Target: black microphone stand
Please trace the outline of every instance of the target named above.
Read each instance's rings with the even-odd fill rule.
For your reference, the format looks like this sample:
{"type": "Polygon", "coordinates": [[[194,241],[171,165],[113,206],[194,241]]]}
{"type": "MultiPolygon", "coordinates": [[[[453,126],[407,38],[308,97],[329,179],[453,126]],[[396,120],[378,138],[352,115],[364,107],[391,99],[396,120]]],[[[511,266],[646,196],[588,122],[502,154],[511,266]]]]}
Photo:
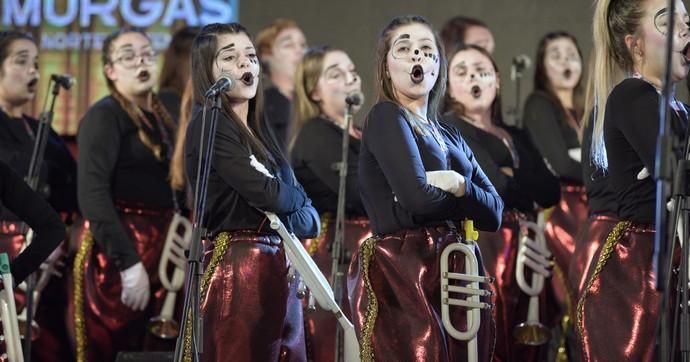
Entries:
{"type": "MultiPolygon", "coordinates": [[[[340,269],[346,262],[344,246],[345,236],[345,215],[346,187],[348,171],[349,131],[352,124],[352,110],[353,104],[347,102],[345,110],[345,126],[343,133],[341,157],[341,161],[337,165],[339,172],[339,187],[336,212],[335,235],[331,252],[332,260],[331,279],[335,302],[340,306],[342,303],[342,296],[341,279],[345,273],[340,269]]],[[[341,328],[336,328],[335,355],[335,362],[341,361],[343,356],[342,350],[343,345],[342,341],[343,335],[341,328]]]]}
{"type": "MultiPolygon", "coordinates": [[[[53,119],[55,103],[58,95],[61,88],[60,84],[51,80],[49,83],[49,90],[51,81],[53,85],[51,93],[52,97],[50,101],[50,106],[46,109],[48,105],[48,97],[44,103],[42,113],[40,114],[38,127],[35,136],[34,145],[28,171],[26,177],[26,182],[35,192],[39,186],[40,172],[45,156],[45,150],[53,119]]],[[[31,357],[32,329],[34,309],[35,272],[26,279],[26,329],[24,337],[24,361],[31,362],[31,357]]],[[[26,232],[26,238],[25,245],[29,245],[33,240],[33,232],[26,232]]],[[[21,230],[26,231],[27,227],[24,223],[21,230]]]]}
{"type": "Polygon", "coordinates": [[[517,128],[521,129],[523,128],[522,119],[520,112],[521,88],[521,79],[526,68],[527,67],[522,67],[512,63],[511,68],[511,78],[515,83],[515,103],[513,111],[514,113],[514,123],[517,128]]]}
{"type": "MultiPolygon", "coordinates": [[[[653,273],[656,277],[656,290],[662,293],[662,301],[660,307],[660,325],[657,329],[657,344],[659,348],[659,361],[670,361],[673,352],[672,347],[676,336],[669,336],[670,326],[667,308],[670,297],[670,282],[675,240],[675,226],[678,220],[674,218],[673,227],[667,223],[666,202],[670,195],[671,175],[672,167],[671,162],[673,137],[671,133],[670,102],[672,98],[671,67],[673,51],[673,36],[675,32],[675,0],[669,0],[667,6],[669,17],[666,43],[665,68],[662,91],[660,96],[659,109],[659,133],[657,139],[655,166],[656,194],[656,206],[654,250],[653,261],[653,273]]],[[[687,336],[687,271],[680,271],[679,284],[685,279],[685,284],[681,284],[684,296],[681,303],[685,320],[681,319],[681,335],[687,336]]],[[[674,215],[680,215],[683,198],[679,191],[675,201],[674,215]]],[[[687,269],[687,260],[688,246],[686,242],[683,246],[681,268],[687,269]]],[[[688,341],[681,340],[681,349],[688,347],[688,341]]],[[[677,190],[685,189],[685,185],[676,185],[677,190]]],[[[675,317],[672,324],[675,332],[676,321],[675,317]]],[[[675,172],[685,172],[681,168],[675,172]]]]}
{"type": "Polygon", "coordinates": [[[207,237],[204,213],[207,195],[207,189],[212,160],[218,114],[221,107],[221,93],[217,93],[205,99],[203,108],[197,172],[194,193],[194,218],[192,236],[188,260],[187,279],[181,332],[177,339],[174,357],[174,361],[179,362],[184,358],[185,346],[185,341],[190,341],[191,347],[192,361],[199,361],[203,352],[203,322],[199,312],[201,279],[203,275],[203,266],[202,262],[203,252],[202,240],[207,237]],[[207,125],[206,112],[209,98],[212,102],[210,119],[207,125]],[[191,329],[187,328],[187,323],[191,323],[191,329]]]}

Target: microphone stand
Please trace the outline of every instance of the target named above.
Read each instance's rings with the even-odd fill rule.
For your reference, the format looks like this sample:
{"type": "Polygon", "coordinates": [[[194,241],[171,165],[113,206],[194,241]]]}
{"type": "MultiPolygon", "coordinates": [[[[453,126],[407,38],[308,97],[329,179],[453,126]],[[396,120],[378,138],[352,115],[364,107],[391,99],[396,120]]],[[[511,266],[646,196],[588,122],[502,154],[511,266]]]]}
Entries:
{"type": "Polygon", "coordinates": [[[204,213],[207,195],[208,180],[211,168],[218,113],[221,107],[221,93],[216,93],[205,100],[203,109],[196,180],[194,191],[194,219],[188,261],[187,278],[181,332],[177,339],[174,357],[174,361],[179,362],[184,358],[185,340],[191,341],[191,347],[192,361],[199,361],[203,352],[203,322],[199,312],[201,279],[203,275],[203,266],[202,262],[203,252],[202,240],[207,237],[207,229],[205,223],[204,213]],[[206,113],[209,98],[212,100],[211,115],[207,125],[206,113]],[[187,330],[187,323],[191,323],[191,328],[187,330]]]}
{"type": "MultiPolygon", "coordinates": [[[[34,144],[29,166],[25,180],[32,190],[36,191],[39,186],[40,172],[45,156],[45,150],[53,119],[55,103],[58,95],[61,88],[60,84],[51,80],[49,83],[49,90],[51,81],[53,84],[51,95],[50,106],[46,109],[48,102],[48,98],[44,101],[43,109],[39,117],[39,122],[35,137],[34,144]]],[[[34,272],[27,278],[26,285],[26,329],[24,339],[24,361],[31,362],[31,357],[32,329],[34,309],[34,293],[36,280],[34,272]]],[[[26,232],[25,237],[25,246],[30,245],[33,240],[34,236],[33,232],[26,232]]],[[[23,231],[28,228],[24,223],[21,229],[23,231]]]]}
{"type": "MultiPolygon", "coordinates": [[[[655,283],[657,291],[662,292],[662,298],[660,314],[660,326],[657,330],[657,343],[660,347],[658,352],[660,361],[669,361],[673,352],[671,348],[674,337],[669,339],[669,320],[667,310],[670,294],[669,288],[675,240],[675,230],[668,231],[670,226],[667,222],[666,207],[666,201],[670,195],[672,143],[670,109],[670,101],[672,97],[671,68],[673,49],[673,38],[675,26],[675,0],[668,0],[669,15],[665,59],[665,70],[662,82],[663,86],[659,103],[659,130],[657,141],[655,164],[656,200],[655,234],[653,252],[653,273],[656,277],[655,283]]],[[[685,284],[681,285],[684,295],[687,294],[687,271],[681,273],[679,281],[685,280],[685,284]]],[[[679,214],[682,201],[681,195],[677,195],[674,214],[679,214]]],[[[683,313],[687,315],[687,299],[682,299],[683,313]]],[[[687,318],[686,316],[682,328],[681,334],[686,336],[687,318]]],[[[687,254],[688,244],[683,244],[683,254],[687,254]]],[[[681,348],[687,348],[687,341],[681,341],[681,348]]],[[[684,255],[681,267],[688,261],[684,255]]],[[[685,172],[679,168],[678,172],[685,172]]],[[[676,185],[681,188],[685,185],[676,185]]]]}
{"type": "MultiPolygon", "coordinates": [[[[345,110],[345,127],[343,134],[341,160],[337,165],[339,172],[339,187],[336,212],[335,235],[331,253],[332,259],[331,280],[335,300],[338,305],[341,305],[342,297],[341,279],[344,274],[341,268],[345,261],[344,243],[345,237],[345,212],[346,188],[348,169],[349,132],[352,122],[352,104],[347,103],[345,110]]],[[[338,362],[342,360],[342,340],[343,336],[341,328],[336,328],[335,355],[334,361],[338,362]]]]}
{"type": "Polygon", "coordinates": [[[515,83],[515,105],[513,110],[514,114],[514,123],[517,128],[521,129],[523,128],[522,119],[520,112],[520,102],[521,84],[521,80],[525,67],[519,67],[512,63],[511,68],[511,78],[515,83]]]}

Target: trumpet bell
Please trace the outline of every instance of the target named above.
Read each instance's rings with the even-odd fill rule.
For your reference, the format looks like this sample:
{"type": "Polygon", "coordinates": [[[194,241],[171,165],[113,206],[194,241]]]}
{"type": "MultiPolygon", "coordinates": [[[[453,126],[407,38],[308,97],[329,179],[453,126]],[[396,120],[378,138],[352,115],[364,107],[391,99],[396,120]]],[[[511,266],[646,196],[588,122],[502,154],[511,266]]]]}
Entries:
{"type": "Polygon", "coordinates": [[[519,324],[514,328],[513,335],[519,344],[531,346],[539,346],[548,342],[551,337],[551,331],[540,323],[527,321],[519,324]]]}
{"type": "Polygon", "coordinates": [[[160,316],[149,319],[148,329],[150,333],[159,338],[164,339],[176,339],[179,334],[179,324],[175,320],[164,318],[160,316]]]}

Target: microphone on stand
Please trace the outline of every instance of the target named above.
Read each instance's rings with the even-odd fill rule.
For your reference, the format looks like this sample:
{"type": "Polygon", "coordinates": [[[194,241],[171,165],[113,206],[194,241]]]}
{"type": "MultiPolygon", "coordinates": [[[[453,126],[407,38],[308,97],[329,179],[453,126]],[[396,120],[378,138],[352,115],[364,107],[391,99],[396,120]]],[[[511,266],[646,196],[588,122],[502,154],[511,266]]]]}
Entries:
{"type": "Polygon", "coordinates": [[[515,96],[515,104],[513,108],[509,113],[513,113],[514,123],[518,128],[522,128],[522,121],[520,111],[520,105],[521,99],[520,92],[521,90],[520,81],[523,75],[524,71],[531,66],[531,59],[526,54],[521,54],[513,57],[511,67],[511,81],[515,82],[516,91],[515,96]]]}
{"type": "Polygon", "coordinates": [[[221,74],[214,84],[209,88],[205,95],[206,98],[212,97],[224,92],[230,89],[234,86],[234,82],[230,74],[226,73],[221,73],[221,74]]]}
{"type": "Polygon", "coordinates": [[[516,80],[516,78],[521,77],[524,71],[531,67],[531,59],[526,54],[521,54],[516,56],[512,59],[511,70],[511,80],[516,80]]]}
{"type": "Polygon", "coordinates": [[[61,74],[63,75],[55,74],[51,74],[51,79],[62,87],[63,89],[68,90],[73,86],[76,82],[75,78],[68,74],[61,74]]]}
{"type": "Polygon", "coordinates": [[[361,105],[364,101],[364,96],[362,92],[358,91],[354,91],[347,95],[345,101],[348,106],[356,106],[361,105]]]}

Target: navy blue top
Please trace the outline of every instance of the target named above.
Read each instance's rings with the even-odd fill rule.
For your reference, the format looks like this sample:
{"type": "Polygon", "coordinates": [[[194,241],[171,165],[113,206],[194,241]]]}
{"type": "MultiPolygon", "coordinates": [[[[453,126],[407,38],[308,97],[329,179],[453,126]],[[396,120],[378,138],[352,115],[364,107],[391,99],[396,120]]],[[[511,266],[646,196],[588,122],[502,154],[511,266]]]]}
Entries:
{"type": "MultiPolygon", "coordinates": [[[[284,164],[277,170],[266,164],[263,165],[273,177],[264,174],[251,165],[253,154],[247,144],[242,141],[240,131],[227,114],[219,111],[214,143],[212,166],[209,177],[205,215],[208,229],[213,236],[222,231],[247,230],[254,230],[260,233],[274,233],[270,228],[264,214],[257,209],[272,212],[278,215],[286,226],[301,238],[315,237],[319,234],[320,221],[317,213],[289,165],[284,164]]],[[[189,125],[185,141],[185,169],[191,185],[195,185],[196,180],[202,119],[202,113],[197,108],[189,125]]]]}
{"type": "Polygon", "coordinates": [[[464,138],[474,153],[480,165],[495,187],[505,203],[505,207],[530,214],[535,214],[535,204],[543,208],[554,206],[560,199],[560,181],[547,167],[544,160],[526,131],[512,127],[503,128],[511,137],[518,159],[518,167],[516,167],[511,152],[506,144],[499,138],[494,135],[474,126],[468,122],[457,117],[453,113],[449,113],[444,116],[444,122],[459,129],[464,138]],[[513,170],[513,176],[508,176],[499,169],[502,167],[507,167],[513,170]]]}
{"type": "Polygon", "coordinates": [[[360,190],[374,234],[386,234],[400,230],[441,224],[448,220],[458,221],[466,218],[473,219],[478,229],[494,232],[500,226],[503,202],[489,180],[479,166],[473,154],[456,129],[448,126],[440,126],[440,133],[448,149],[447,157],[431,133],[424,137],[416,133],[407,120],[405,111],[399,106],[390,102],[379,102],[369,112],[364,128],[359,160],[360,190]],[[425,171],[455,170],[466,178],[466,192],[464,196],[457,197],[427,183],[425,171]]]}

